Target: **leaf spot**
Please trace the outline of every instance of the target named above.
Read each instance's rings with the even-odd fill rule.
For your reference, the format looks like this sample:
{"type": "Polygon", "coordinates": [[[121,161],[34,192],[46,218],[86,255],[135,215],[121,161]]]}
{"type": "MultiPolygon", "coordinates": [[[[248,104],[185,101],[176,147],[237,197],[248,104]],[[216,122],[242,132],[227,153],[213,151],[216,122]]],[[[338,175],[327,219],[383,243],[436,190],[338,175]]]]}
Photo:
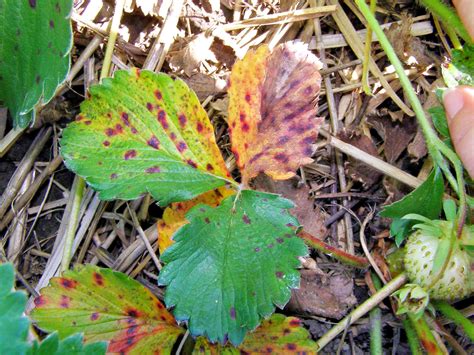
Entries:
{"type": "Polygon", "coordinates": [[[274,244],[272,243],[268,244],[267,247],[271,249],[272,247],[273,249],[274,244]]]}
{"type": "Polygon", "coordinates": [[[36,307],[40,307],[45,305],[47,303],[45,298],[43,297],[45,296],[39,296],[34,299],[34,303],[36,307]]]}
{"type": "Polygon", "coordinates": [[[284,153],[277,153],[275,156],[275,160],[276,160],[282,163],[288,163],[289,159],[289,157],[284,153]]]}
{"type": "Polygon", "coordinates": [[[102,286],[104,285],[104,281],[103,276],[96,272],[94,272],[93,275],[93,279],[94,283],[98,285],[98,286],[102,286]]]}
{"type": "Polygon", "coordinates": [[[99,317],[99,313],[97,312],[93,312],[95,313],[92,313],[90,317],[91,321],[94,321],[98,319],[99,317]]]}
{"type": "Polygon", "coordinates": [[[146,105],[146,109],[147,107],[148,111],[152,112],[153,110],[153,104],[151,102],[147,102],[146,105]]]}
{"type": "Polygon", "coordinates": [[[77,281],[70,279],[64,278],[60,278],[59,281],[60,284],[63,288],[68,289],[73,289],[77,287],[77,281]]]}
{"type": "Polygon", "coordinates": [[[60,307],[63,308],[69,308],[70,306],[70,299],[69,297],[65,295],[61,295],[60,307]]]}
{"type": "Polygon", "coordinates": [[[288,343],[286,347],[287,347],[288,350],[296,350],[297,347],[296,346],[294,343],[288,343]]]}
{"type": "Polygon", "coordinates": [[[178,146],[176,146],[178,150],[180,153],[184,152],[187,148],[187,146],[185,142],[184,141],[180,141],[177,145],[178,146]]]}
{"type": "Polygon", "coordinates": [[[126,112],[122,112],[121,115],[121,119],[126,126],[129,127],[130,125],[129,116],[126,112]]]}
{"type": "Polygon", "coordinates": [[[134,318],[138,318],[140,316],[140,312],[137,309],[130,307],[126,309],[125,313],[126,315],[134,318]]]}
{"type": "Polygon", "coordinates": [[[36,84],[39,84],[41,79],[41,76],[40,75],[36,75],[35,80],[36,84]]]}
{"type": "Polygon", "coordinates": [[[115,173],[112,173],[110,176],[110,179],[115,179],[119,176],[115,173]]]}
{"type": "Polygon", "coordinates": [[[241,112],[239,116],[240,122],[244,122],[246,117],[245,113],[241,112]]]}
{"type": "Polygon", "coordinates": [[[230,310],[230,317],[233,319],[237,318],[236,317],[236,312],[234,307],[231,307],[230,310]]]}
{"type": "Polygon", "coordinates": [[[56,2],[55,7],[56,12],[60,13],[61,12],[61,8],[59,3],[57,3],[56,2]]]}
{"type": "Polygon", "coordinates": [[[54,30],[55,24],[53,20],[50,20],[49,22],[49,26],[52,30],[53,28],[54,30]]]}
{"type": "Polygon", "coordinates": [[[251,100],[251,96],[250,93],[246,93],[245,98],[245,99],[249,104],[251,100]]]}
{"type": "Polygon", "coordinates": [[[166,114],[165,111],[161,110],[159,110],[158,113],[157,118],[159,122],[165,130],[169,128],[169,125],[166,118],[166,114]]]}
{"type": "Polygon", "coordinates": [[[35,8],[36,8],[36,0],[29,0],[29,3],[30,7],[35,8]]]}
{"type": "Polygon", "coordinates": [[[284,239],[280,237],[278,238],[276,238],[277,243],[282,244],[284,241],[284,239]]]}
{"type": "Polygon", "coordinates": [[[208,163],[206,167],[207,172],[208,171],[210,171],[214,170],[214,166],[213,168],[212,164],[208,163]]]}
{"type": "Polygon", "coordinates": [[[244,213],[242,219],[245,224],[251,224],[251,221],[249,217],[244,213]]]}
{"type": "Polygon", "coordinates": [[[242,131],[244,132],[248,132],[250,129],[249,125],[247,123],[243,123],[242,127],[242,131]]]}
{"type": "Polygon", "coordinates": [[[203,126],[201,122],[198,122],[196,126],[198,132],[202,132],[203,130],[203,126]]]}
{"type": "Polygon", "coordinates": [[[150,167],[145,170],[146,173],[160,173],[160,167],[156,166],[152,166],[154,167],[150,167]]]}
{"type": "Polygon", "coordinates": [[[159,149],[159,145],[160,143],[156,136],[155,135],[151,135],[153,136],[147,141],[147,144],[151,147],[155,149],[159,149]]]}
{"type": "Polygon", "coordinates": [[[157,89],[157,90],[154,91],[154,93],[155,97],[159,100],[162,100],[163,96],[162,98],[162,94],[161,91],[157,89]]]}
{"type": "Polygon", "coordinates": [[[178,117],[179,123],[182,128],[184,128],[186,126],[187,120],[185,115],[184,114],[180,114],[178,117]]]}
{"type": "Polygon", "coordinates": [[[124,153],[124,159],[127,160],[135,158],[137,155],[137,154],[136,150],[132,149],[127,151],[124,153]]]}
{"type": "Polygon", "coordinates": [[[210,220],[207,216],[204,220],[206,224],[210,224],[210,220]]]}
{"type": "Polygon", "coordinates": [[[187,162],[187,164],[196,169],[197,167],[197,165],[193,160],[189,159],[185,162],[187,162]]]}
{"type": "Polygon", "coordinates": [[[275,274],[277,278],[282,279],[284,274],[282,273],[284,272],[279,271],[278,270],[275,274]]]}
{"type": "Polygon", "coordinates": [[[300,321],[297,319],[292,319],[289,323],[290,326],[292,327],[296,327],[300,326],[300,321]]]}
{"type": "Polygon", "coordinates": [[[254,250],[256,251],[254,252],[260,252],[261,249],[258,247],[257,246],[254,250]]]}

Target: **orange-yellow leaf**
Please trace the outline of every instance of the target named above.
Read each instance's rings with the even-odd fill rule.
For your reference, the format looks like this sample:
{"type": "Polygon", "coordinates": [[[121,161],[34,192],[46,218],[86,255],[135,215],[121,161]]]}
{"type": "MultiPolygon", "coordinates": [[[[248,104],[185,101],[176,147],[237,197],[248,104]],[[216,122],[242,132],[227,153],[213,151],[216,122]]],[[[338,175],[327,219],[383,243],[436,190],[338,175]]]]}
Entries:
{"type": "Polygon", "coordinates": [[[235,190],[230,189],[226,187],[222,187],[205,193],[191,200],[182,202],[173,203],[165,209],[162,217],[157,224],[159,238],[158,239],[158,243],[160,254],[162,254],[169,246],[173,244],[172,236],[181,226],[187,223],[185,216],[188,211],[197,204],[203,203],[212,207],[218,206],[222,200],[231,195],[235,194],[235,190]]]}
{"type": "Polygon", "coordinates": [[[287,43],[279,46],[272,52],[265,46],[261,46],[255,51],[251,51],[233,67],[230,79],[229,98],[229,130],[231,135],[232,147],[244,184],[260,173],[265,173],[274,179],[289,179],[299,167],[312,161],[311,156],[314,151],[313,146],[322,120],[316,117],[321,78],[319,71],[321,64],[315,55],[307,50],[305,45],[300,43],[287,43]]]}

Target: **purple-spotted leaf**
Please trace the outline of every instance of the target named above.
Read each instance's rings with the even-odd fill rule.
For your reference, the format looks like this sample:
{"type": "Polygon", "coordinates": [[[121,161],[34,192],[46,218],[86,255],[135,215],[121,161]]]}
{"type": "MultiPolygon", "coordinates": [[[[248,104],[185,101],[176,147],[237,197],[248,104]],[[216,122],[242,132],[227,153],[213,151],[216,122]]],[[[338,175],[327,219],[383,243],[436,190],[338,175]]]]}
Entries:
{"type": "Polygon", "coordinates": [[[162,206],[172,202],[188,200],[202,193],[224,185],[232,181],[215,141],[214,131],[206,113],[195,95],[184,82],[178,79],[174,80],[167,75],[134,69],[129,71],[117,71],[113,79],[104,79],[103,83],[90,89],[90,97],[81,106],[81,113],[75,121],[64,130],[61,142],[62,154],[68,167],[86,180],[95,189],[100,192],[101,199],[133,199],[148,191],[162,206]]]}
{"type": "Polygon", "coordinates": [[[313,147],[322,119],[316,117],[321,78],[319,71],[322,63],[301,43],[287,43],[279,46],[272,52],[265,46],[261,46],[255,51],[251,51],[233,67],[230,79],[229,98],[229,130],[231,135],[232,147],[244,184],[260,173],[264,173],[277,180],[287,179],[294,175],[297,168],[312,161],[313,147]]]}
{"type": "Polygon", "coordinates": [[[35,111],[34,107],[38,104],[45,104],[51,100],[57,88],[66,78],[69,69],[70,61],[69,53],[72,45],[72,34],[70,16],[73,0],[0,0],[0,101],[9,108],[15,126],[26,127],[34,119],[35,111]]]}
{"type": "Polygon", "coordinates": [[[229,344],[225,346],[218,344],[211,344],[206,338],[202,337],[197,338],[193,353],[195,355],[203,354],[210,355],[217,355],[221,354],[236,355],[245,354],[249,355],[258,354],[308,354],[306,355],[316,354],[316,343],[311,340],[308,332],[301,324],[299,319],[294,317],[286,317],[281,314],[274,314],[268,319],[263,321],[261,325],[253,332],[248,334],[242,344],[235,348],[229,344]]]}
{"type": "Polygon", "coordinates": [[[267,317],[274,312],[276,306],[282,308],[290,299],[290,289],[299,286],[298,257],[308,254],[304,242],[294,234],[299,222],[287,210],[293,207],[292,202],[276,195],[248,190],[244,190],[239,194],[227,197],[218,207],[213,208],[203,204],[196,206],[187,213],[186,218],[189,222],[178,230],[173,237],[174,242],[161,257],[166,264],[160,273],[159,283],[167,286],[165,301],[168,307],[174,307],[173,312],[177,321],[189,321],[189,330],[193,336],[204,335],[212,342],[218,341],[224,344],[228,339],[235,345],[240,344],[247,332],[255,329],[263,318],[267,317]]]}
{"type": "Polygon", "coordinates": [[[62,277],[53,278],[49,286],[41,290],[41,295],[35,299],[36,308],[32,311],[32,317],[40,328],[47,331],[57,331],[61,339],[78,332],[84,333],[84,341],[88,343],[96,341],[109,341],[108,352],[126,354],[160,353],[169,354],[178,336],[183,333],[183,329],[178,327],[173,317],[164,306],[149,290],[139,283],[126,275],[109,269],[103,269],[90,265],[86,265],[64,273],[62,277]]]}

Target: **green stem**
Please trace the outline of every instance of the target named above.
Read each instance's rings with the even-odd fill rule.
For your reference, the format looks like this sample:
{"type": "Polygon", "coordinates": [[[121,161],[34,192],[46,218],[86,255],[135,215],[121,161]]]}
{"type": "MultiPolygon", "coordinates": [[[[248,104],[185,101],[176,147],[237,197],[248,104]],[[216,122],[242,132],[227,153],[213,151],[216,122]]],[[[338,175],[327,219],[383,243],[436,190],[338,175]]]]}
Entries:
{"type": "MultiPolygon", "coordinates": [[[[371,324],[370,333],[370,351],[372,355],[376,355],[383,354],[382,337],[382,313],[380,308],[377,307],[370,311],[370,326],[371,324]]],[[[371,276],[374,286],[377,291],[382,287],[382,283],[378,277],[374,272],[371,272],[371,276]]]]}
{"type": "Polygon", "coordinates": [[[435,307],[438,310],[447,318],[452,321],[457,325],[461,327],[472,342],[474,342],[474,323],[467,318],[459,311],[453,307],[445,301],[432,301],[432,303],[435,307]]]}
{"type": "Polygon", "coordinates": [[[359,268],[366,268],[370,265],[366,258],[350,254],[340,249],[334,247],[315,237],[307,232],[303,230],[298,233],[298,236],[304,240],[307,245],[321,252],[331,256],[336,259],[345,264],[359,268]]]}
{"type": "Polygon", "coordinates": [[[423,355],[423,353],[420,342],[418,338],[417,333],[414,328],[411,322],[408,318],[405,318],[402,322],[407,338],[408,344],[410,348],[411,352],[412,355],[423,355]]]}
{"type": "Polygon", "coordinates": [[[440,19],[446,26],[446,28],[450,28],[455,30],[467,43],[471,44],[472,42],[471,38],[460,19],[453,8],[444,4],[441,0],[421,0],[421,2],[426,8],[440,19]]]}
{"type": "Polygon", "coordinates": [[[415,329],[417,335],[423,347],[428,354],[432,355],[436,354],[443,355],[444,353],[438,344],[435,338],[424,317],[417,319],[412,314],[408,313],[408,316],[414,329],[415,329]]]}
{"type": "Polygon", "coordinates": [[[76,175],[76,178],[71,192],[73,200],[72,207],[70,212],[69,219],[67,227],[65,234],[65,241],[61,263],[61,271],[65,271],[68,270],[72,255],[73,243],[79,219],[80,207],[83,197],[84,190],[86,185],[85,180],[80,177],[76,175]]]}
{"type": "MultiPolygon", "coordinates": [[[[416,115],[419,124],[423,132],[429,153],[433,160],[443,171],[447,179],[459,197],[461,209],[465,208],[466,200],[462,164],[457,155],[439,138],[426,117],[422,106],[415,92],[407,75],[405,74],[403,66],[397,56],[379,24],[366,4],[364,0],[355,0],[360,10],[366,19],[369,25],[377,36],[381,45],[390,61],[394,67],[399,77],[400,82],[416,115]],[[452,175],[449,169],[449,165],[444,158],[445,157],[453,164],[456,175],[456,180],[452,175]]],[[[459,214],[460,224],[464,213],[459,214]]]]}

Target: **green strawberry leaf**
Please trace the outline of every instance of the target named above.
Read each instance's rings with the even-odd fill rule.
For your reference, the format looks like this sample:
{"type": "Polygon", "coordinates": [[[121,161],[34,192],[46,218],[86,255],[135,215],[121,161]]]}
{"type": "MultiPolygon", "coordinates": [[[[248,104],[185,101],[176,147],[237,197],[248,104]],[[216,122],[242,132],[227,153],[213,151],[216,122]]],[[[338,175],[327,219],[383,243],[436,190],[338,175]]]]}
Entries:
{"type": "Polygon", "coordinates": [[[447,222],[448,221],[454,222],[456,220],[457,216],[457,207],[455,201],[450,199],[447,199],[443,201],[443,208],[446,218],[447,222]]]}
{"type": "Polygon", "coordinates": [[[52,0],[48,1],[30,0],[1,0],[0,5],[0,31],[1,35],[0,48],[0,100],[8,107],[13,118],[14,125],[24,128],[34,119],[35,113],[34,107],[39,104],[43,105],[50,101],[54,95],[57,86],[65,80],[69,69],[70,59],[69,53],[72,45],[72,33],[70,19],[70,15],[72,8],[72,0],[52,0]]]}
{"type": "Polygon", "coordinates": [[[294,317],[286,317],[281,314],[274,314],[268,319],[263,321],[261,325],[253,332],[248,334],[242,344],[236,348],[229,344],[224,346],[217,344],[212,344],[204,337],[197,338],[193,353],[194,355],[203,354],[209,355],[228,354],[228,355],[273,353],[278,354],[316,354],[316,343],[311,340],[308,332],[301,324],[299,319],[294,317]]]}
{"type": "Polygon", "coordinates": [[[437,219],[442,209],[442,200],[444,189],[444,183],[443,176],[439,168],[435,168],[424,182],[420,186],[400,200],[384,208],[380,215],[386,217],[393,219],[390,230],[391,234],[394,238],[398,247],[409,233],[416,221],[411,219],[401,219],[408,214],[417,214],[425,217],[429,219],[437,219]]]}
{"type": "Polygon", "coordinates": [[[40,343],[34,342],[32,349],[30,350],[28,354],[35,355],[61,355],[65,354],[70,355],[81,355],[85,354],[90,355],[100,355],[106,353],[107,343],[103,342],[92,343],[85,345],[83,343],[83,336],[79,334],[72,335],[60,341],[57,332],[51,334],[40,343]]]}
{"type": "Polygon", "coordinates": [[[35,300],[36,307],[32,313],[32,317],[37,322],[39,327],[47,331],[57,331],[61,338],[79,332],[84,333],[84,341],[88,343],[94,341],[109,341],[107,352],[117,353],[121,352],[135,354],[157,351],[169,354],[178,336],[183,333],[183,329],[178,327],[173,317],[150,291],[136,281],[121,273],[108,269],[102,269],[91,265],[87,265],[64,273],[63,277],[53,278],[49,286],[41,290],[41,296],[35,300]]]}
{"type": "Polygon", "coordinates": [[[436,106],[429,109],[428,110],[431,116],[434,125],[439,134],[444,138],[449,138],[450,136],[448,125],[444,108],[440,106],[436,106]]]}
{"type": "Polygon", "coordinates": [[[118,71],[113,79],[104,79],[103,83],[90,89],[91,97],[81,104],[81,113],[75,122],[71,124],[64,130],[61,142],[62,152],[67,167],[84,178],[95,189],[100,192],[101,199],[134,199],[148,191],[160,204],[165,205],[174,202],[188,200],[202,193],[229,183],[235,184],[229,174],[215,141],[213,128],[205,111],[200,104],[196,96],[183,81],[161,74],[135,69],[128,71],[118,71]]]}
{"type": "Polygon", "coordinates": [[[167,264],[160,273],[159,284],[168,285],[165,300],[168,307],[174,307],[173,313],[178,321],[189,321],[189,330],[193,336],[204,335],[212,342],[218,341],[225,344],[227,338],[235,345],[241,344],[246,332],[256,328],[262,319],[273,313],[276,305],[281,308],[287,303],[290,297],[290,289],[299,286],[298,256],[307,255],[307,249],[303,241],[294,234],[299,222],[287,212],[293,206],[292,202],[276,195],[248,190],[243,190],[240,194],[227,197],[216,209],[202,204],[196,206],[187,213],[186,219],[190,222],[177,231],[173,238],[175,243],[167,249],[161,259],[167,264]]]}
{"type": "Polygon", "coordinates": [[[447,86],[450,88],[455,87],[461,85],[465,85],[474,86],[474,45],[465,44],[462,50],[456,49],[452,51],[452,58],[451,63],[446,66],[442,66],[442,74],[447,86]]]}
{"type": "Polygon", "coordinates": [[[14,270],[12,264],[2,264],[0,267],[0,354],[23,354],[29,349],[30,345],[27,340],[29,321],[23,314],[27,300],[26,295],[22,292],[12,290],[14,285],[14,270]]]}

